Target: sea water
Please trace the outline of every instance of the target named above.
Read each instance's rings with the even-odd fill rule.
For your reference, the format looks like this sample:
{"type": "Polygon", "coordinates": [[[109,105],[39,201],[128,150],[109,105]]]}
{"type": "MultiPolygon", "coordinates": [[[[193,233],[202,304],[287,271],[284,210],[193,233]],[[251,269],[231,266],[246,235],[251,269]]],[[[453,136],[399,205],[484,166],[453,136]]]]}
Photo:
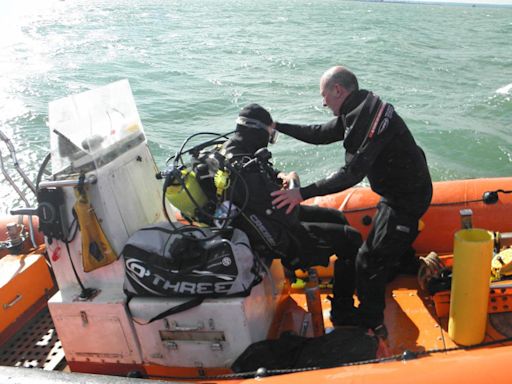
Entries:
{"type": "MultiPolygon", "coordinates": [[[[322,123],[333,117],[323,105],[319,92],[319,76],[332,65],[345,65],[355,72],[362,88],[371,90],[393,105],[409,126],[420,146],[425,150],[434,180],[483,177],[508,176],[512,173],[512,8],[457,5],[415,4],[329,0],[258,0],[159,0],[74,0],[56,1],[0,0],[0,129],[12,140],[20,166],[33,180],[49,148],[48,102],[125,78],[129,79],[148,140],[158,166],[164,168],[167,157],[175,152],[188,135],[204,131],[222,133],[233,130],[238,112],[246,104],[256,102],[270,110],[275,121],[296,123],[322,123]]],[[[333,172],[345,163],[341,142],[325,146],[309,145],[282,135],[271,148],[275,164],[279,169],[299,171],[303,186],[333,172]]],[[[0,174],[0,214],[23,204],[0,174]]],[[[21,186],[21,179],[14,170],[8,148],[0,141],[0,149],[4,167],[21,186]]],[[[30,190],[23,188],[31,200],[30,190]]]]}

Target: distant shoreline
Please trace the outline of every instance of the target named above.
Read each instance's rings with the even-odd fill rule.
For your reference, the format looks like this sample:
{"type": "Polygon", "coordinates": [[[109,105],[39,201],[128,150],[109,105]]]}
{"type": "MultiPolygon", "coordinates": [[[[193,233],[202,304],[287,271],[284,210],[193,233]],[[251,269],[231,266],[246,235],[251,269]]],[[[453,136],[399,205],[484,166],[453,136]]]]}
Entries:
{"type": "Polygon", "coordinates": [[[357,0],[355,1],[368,2],[398,3],[424,4],[435,5],[448,5],[461,6],[484,7],[512,7],[512,0],[357,0]]]}

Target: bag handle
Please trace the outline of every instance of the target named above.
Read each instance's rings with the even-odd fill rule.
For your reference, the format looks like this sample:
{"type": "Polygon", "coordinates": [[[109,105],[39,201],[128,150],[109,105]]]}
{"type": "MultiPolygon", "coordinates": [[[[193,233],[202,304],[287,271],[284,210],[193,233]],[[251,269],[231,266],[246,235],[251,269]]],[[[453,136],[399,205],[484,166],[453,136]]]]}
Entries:
{"type": "Polygon", "coordinates": [[[128,302],[127,305],[128,311],[132,317],[133,321],[134,321],[138,324],[143,325],[147,325],[157,320],[159,320],[171,315],[193,308],[200,305],[204,301],[204,297],[195,297],[195,298],[170,308],[160,313],[152,318],[148,321],[144,323],[139,322],[134,319],[129,309],[128,302]]]}

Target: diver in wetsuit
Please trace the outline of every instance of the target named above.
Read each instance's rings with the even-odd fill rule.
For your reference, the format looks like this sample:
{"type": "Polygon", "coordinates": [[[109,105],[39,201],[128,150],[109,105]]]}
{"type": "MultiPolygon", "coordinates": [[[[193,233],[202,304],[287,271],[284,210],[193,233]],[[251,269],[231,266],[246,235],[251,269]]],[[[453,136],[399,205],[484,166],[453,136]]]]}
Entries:
{"type": "MultiPolygon", "coordinates": [[[[336,172],[323,179],[299,189],[272,192],[273,204],[280,208],[288,207],[286,212],[291,212],[296,205],[308,198],[342,191],[359,183],[364,177],[368,178],[372,190],[381,196],[377,213],[373,220],[373,225],[367,239],[359,250],[356,261],[356,289],[360,304],[357,310],[360,324],[381,332],[385,336],[387,332],[384,325],[385,287],[390,270],[397,262],[397,258],[409,250],[418,233],[418,222],[429,206],[432,195],[432,184],[424,152],[416,143],[406,124],[390,104],[384,102],[372,92],[359,90],[356,76],[345,67],[335,66],[326,71],[320,79],[320,89],[324,105],[330,108],[336,117],[325,124],[313,125],[299,125],[274,123],[272,128],[302,141],[314,144],[328,144],[342,140],[345,151],[345,164],[336,172]]],[[[334,323],[344,323],[335,319],[334,323]]]]}
{"type": "Polygon", "coordinates": [[[338,258],[335,262],[332,313],[346,314],[348,324],[351,314],[345,309],[353,307],[353,296],[355,289],[355,257],[362,242],[361,236],[357,230],[349,226],[343,214],[339,210],[310,206],[295,207],[293,214],[287,215],[284,210],[273,207],[270,192],[280,190],[287,176],[277,172],[268,161],[270,157],[267,147],[271,131],[272,119],[268,111],[255,103],[242,108],[237,121],[235,136],[223,144],[221,151],[238,168],[247,188],[234,176],[230,182],[231,188],[235,188],[234,194],[228,193],[238,207],[245,206],[241,214],[234,220],[233,225],[245,231],[250,239],[252,248],[261,256],[269,258],[279,257],[285,266],[292,271],[299,268],[306,269],[314,265],[328,266],[330,255],[336,254],[338,258]],[[259,157],[261,161],[253,161],[259,157]]]}

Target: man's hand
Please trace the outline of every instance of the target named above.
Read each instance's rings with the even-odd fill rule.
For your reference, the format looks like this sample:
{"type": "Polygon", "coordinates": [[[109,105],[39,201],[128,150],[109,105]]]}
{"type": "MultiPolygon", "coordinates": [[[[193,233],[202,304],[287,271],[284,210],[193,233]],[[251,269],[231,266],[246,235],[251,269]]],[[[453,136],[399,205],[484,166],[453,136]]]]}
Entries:
{"type": "Polygon", "coordinates": [[[284,189],[297,188],[300,184],[300,182],[298,174],[294,171],[291,172],[287,174],[281,172],[276,176],[282,180],[282,188],[284,189]]]}
{"type": "Polygon", "coordinates": [[[286,215],[292,212],[294,208],[298,205],[304,200],[302,197],[298,188],[294,189],[280,190],[272,192],[271,195],[275,199],[271,203],[279,209],[289,205],[286,211],[286,215]]]}
{"type": "Polygon", "coordinates": [[[439,276],[441,272],[445,267],[443,263],[439,257],[435,252],[431,252],[426,256],[420,257],[420,267],[418,271],[418,281],[421,288],[425,290],[429,280],[434,277],[439,276]]]}

